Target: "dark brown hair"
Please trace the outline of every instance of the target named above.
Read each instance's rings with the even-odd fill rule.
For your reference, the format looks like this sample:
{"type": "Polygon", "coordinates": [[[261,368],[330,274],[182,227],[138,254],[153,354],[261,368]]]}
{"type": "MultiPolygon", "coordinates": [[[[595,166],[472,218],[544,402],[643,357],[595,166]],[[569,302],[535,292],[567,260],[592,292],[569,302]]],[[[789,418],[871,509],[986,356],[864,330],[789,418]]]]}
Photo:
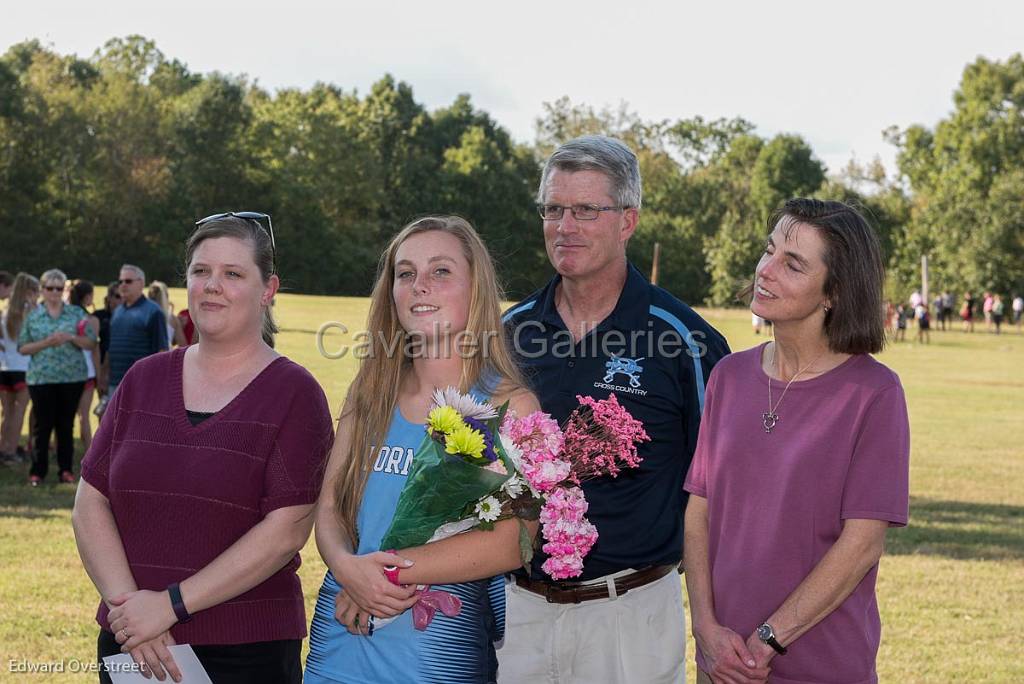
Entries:
{"type": "Polygon", "coordinates": [[[77,279],[73,282],[69,297],[69,303],[76,306],[84,307],[82,303],[86,297],[94,292],[94,286],[89,280],[77,279]]]}
{"type": "Polygon", "coordinates": [[[830,350],[836,353],[859,354],[880,352],[884,346],[883,294],[885,271],[880,244],[875,232],[860,212],[852,206],[840,201],[794,198],[787,201],[770,216],[767,225],[770,233],[781,219],[790,218],[789,226],[783,228],[787,233],[797,224],[810,225],[817,229],[825,244],[824,260],[827,268],[824,291],[832,306],[825,313],[824,326],[830,350]]]}
{"type": "MultiPolygon", "coordinates": [[[[274,251],[270,237],[266,230],[255,220],[231,216],[227,216],[206,222],[196,229],[186,243],[185,266],[186,275],[195,252],[201,242],[208,239],[227,237],[247,242],[253,246],[253,259],[259,270],[264,283],[269,282],[271,276],[275,274],[274,251]]],[[[263,340],[270,346],[274,347],[274,336],[279,330],[274,320],[270,306],[264,308],[262,331],[263,340]]]]}

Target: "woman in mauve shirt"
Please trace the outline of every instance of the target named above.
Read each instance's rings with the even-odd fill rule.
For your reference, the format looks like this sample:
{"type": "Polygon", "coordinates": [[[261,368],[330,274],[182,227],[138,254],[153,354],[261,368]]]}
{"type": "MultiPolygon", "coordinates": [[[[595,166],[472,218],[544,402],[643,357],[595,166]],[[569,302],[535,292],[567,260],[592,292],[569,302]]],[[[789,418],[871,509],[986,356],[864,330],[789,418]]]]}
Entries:
{"type": "Polygon", "coordinates": [[[895,373],[869,356],[883,347],[882,293],[884,270],[878,239],[858,211],[840,202],[793,198],[769,220],[769,236],[752,285],[752,312],[774,323],[776,340],[724,358],[711,373],[696,452],[684,487],[690,494],[686,515],[684,561],[697,652],[698,682],[740,682],[866,684],[877,682],[875,661],[882,631],[874,588],[887,528],[908,522],[909,430],[904,392],[895,373]]]}
{"type": "MultiPolygon", "coordinates": [[[[73,515],[75,534],[83,564],[102,598],[97,614],[99,658],[127,651],[147,676],[181,678],[168,646],[189,643],[214,683],[301,683],[301,643],[307,632],[303,595],[296,571],[313,523],[313,511],[333,437],[332,422],[323,389],[305,369],[275,352],[268,342],[276,330],[268,306],[278,288],[272,237],[248,212],[201,220],[186,247],[188,304],[201,335],[199,343],[146,357],[133,365],[110,401],[84,463],[73,515]]],[[[111,681],[101,667],[100,682],[111,681]]]]}

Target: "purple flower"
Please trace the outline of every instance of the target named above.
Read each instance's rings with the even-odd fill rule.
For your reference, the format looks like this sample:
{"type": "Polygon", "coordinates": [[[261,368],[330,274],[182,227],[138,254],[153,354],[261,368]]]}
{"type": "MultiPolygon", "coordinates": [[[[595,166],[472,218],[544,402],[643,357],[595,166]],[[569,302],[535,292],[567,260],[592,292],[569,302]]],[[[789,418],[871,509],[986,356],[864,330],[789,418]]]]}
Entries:
{"type": "Polygon", "coordinates": [[[477,430],[483,435],[485,444],[483,455],[486,459],[493,462],[498,459],[498,455],[494,447],[494,436],[492,432],[483,421],[470,417],[464,417],[466,424],[471,428],[477,430]]]}

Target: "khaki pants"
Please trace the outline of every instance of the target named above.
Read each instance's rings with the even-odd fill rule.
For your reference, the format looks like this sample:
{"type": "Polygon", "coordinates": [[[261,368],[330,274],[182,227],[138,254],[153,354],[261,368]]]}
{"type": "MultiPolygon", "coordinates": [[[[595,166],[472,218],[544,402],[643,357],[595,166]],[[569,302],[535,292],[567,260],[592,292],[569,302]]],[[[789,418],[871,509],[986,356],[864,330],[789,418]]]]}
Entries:
{"type": "Polygon", "coordinates": [[[498,650],[498,684],[685,684],[686,638],[680,574],[672,571],[665,577],[613,599],[603,599],[574,604],[554,604],[511,583],[506,586],[507,614],[505,638],[498,650]]]}

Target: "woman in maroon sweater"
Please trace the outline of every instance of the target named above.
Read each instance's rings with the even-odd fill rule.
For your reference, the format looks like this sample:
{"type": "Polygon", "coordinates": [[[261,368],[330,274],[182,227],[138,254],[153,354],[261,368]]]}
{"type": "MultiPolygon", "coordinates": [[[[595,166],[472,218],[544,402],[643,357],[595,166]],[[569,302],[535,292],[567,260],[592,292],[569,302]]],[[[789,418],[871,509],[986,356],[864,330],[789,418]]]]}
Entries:
{"type": "Polygon", "coordinates": [[[186,260],[189,309],[200,335],[198,344],[149,357],[133,365],[109,405],[85,461],[72,519],[82,562],[102,597],[97,616],[99,657],[125,652],[160,680],[181,677],[166,646],[190,643],[214,682],[301,682],[300,651],[307,624],[297,571],[300,551],[309,536],[326,457],[332,442],[332,424],[324,392],[308,371],[275,352],[266,341],[276,331],[268,306],[278,288],[272,237],[250,213],[205,218],[188,242],[186,260]]]}

